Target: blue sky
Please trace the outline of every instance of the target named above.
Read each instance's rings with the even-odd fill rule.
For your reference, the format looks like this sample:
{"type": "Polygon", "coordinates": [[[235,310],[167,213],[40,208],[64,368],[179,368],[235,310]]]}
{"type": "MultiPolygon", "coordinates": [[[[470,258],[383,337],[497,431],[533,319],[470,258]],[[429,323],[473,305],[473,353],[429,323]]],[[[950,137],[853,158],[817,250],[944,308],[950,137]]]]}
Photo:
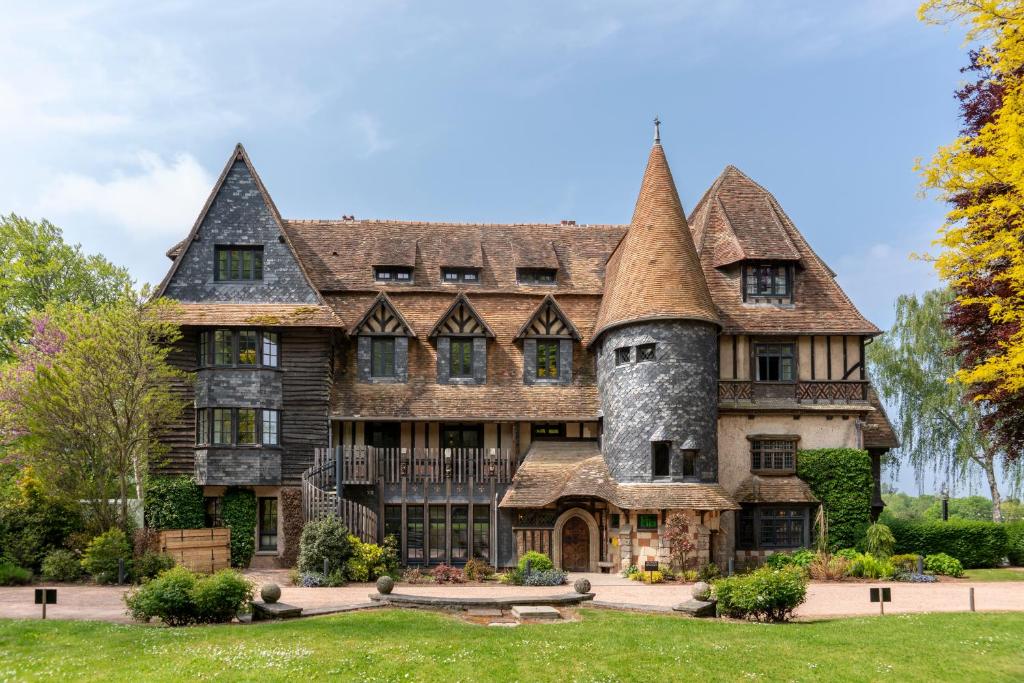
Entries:
{"type": "Polygon", "coordinates": [[[283,215],[294,218],[355,216],[506,222],[628,222],[651,140],[651,118],[661,116],[663,141],[685,206],[690,207],[726,164],[735,164],[773,192],[864,313],[883,328],[891,323],[894,296],[935,286],[931,266],[907,255],[928,250],[944,209],[933,200],[919,197],[914,162],[952,139],[958,127],[953,93],[965,60],[962,31],[919,24],[914,1],[786,2],[634,2],[610,0],[500,3],[316,2],[170,2],[12,3],[2,0],[0,59],[0,211],[49,218],[63,227],[68,238],[127,266],[140,281],[159,281],[169,264],[162,253],[188,230],[235,142],[243,141],[283,215]]]}

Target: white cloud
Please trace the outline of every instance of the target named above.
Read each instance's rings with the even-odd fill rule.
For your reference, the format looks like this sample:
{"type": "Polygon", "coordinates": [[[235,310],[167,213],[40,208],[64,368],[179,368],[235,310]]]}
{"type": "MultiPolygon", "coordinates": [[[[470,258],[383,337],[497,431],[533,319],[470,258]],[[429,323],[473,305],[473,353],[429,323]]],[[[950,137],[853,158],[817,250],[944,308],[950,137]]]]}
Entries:
{"type": "Polygon", "coordinates": [[[97,225],[115,226],[129,236],[137,240],[153,237],[182,237],[191,226],[213,185],[214,179],[190,154],[180,154],[168,161],[151,152],[142,152],[137,155],[134,168],[128,171],[119,170],[106,180],[80,174],[62,174],[43,193],[39,201],[37,213],[63,221],[97,225]]]}
{"type": "Polygon", "coordinates": [[[384,136],[379,119],[375,116],[366,112],[357,112],[350,117],[352,128],[359,138],[363,148],[361,156],[365,158],[393,148],[396,144],[394,140],[384,136]]]}

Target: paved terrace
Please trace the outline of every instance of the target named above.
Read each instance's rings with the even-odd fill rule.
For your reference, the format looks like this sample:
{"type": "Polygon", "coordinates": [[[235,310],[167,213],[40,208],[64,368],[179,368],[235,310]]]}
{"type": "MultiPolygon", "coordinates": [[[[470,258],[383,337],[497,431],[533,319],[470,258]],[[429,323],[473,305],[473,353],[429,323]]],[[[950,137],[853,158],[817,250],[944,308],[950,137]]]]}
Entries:
{"type": "MultiPolygon", "coordinates": [[[[878,605],[868,601],[868,587],[881,585],[891,587],[893,601],[886,605],[886,614],[923,612],[968,611],[968,589],[974,585],[977,611],[1024,611],[1024,580],[1017,582],[989,582],[951,581],[934,584],[873,583],[811,583],[808,588],[808,600],[795,613],[802,618],[813,618],[878,614],[878,605]]],[[[432,584],[396,586],[395,592],[434,596],[471,596],[475,597],[540,596],[564,593],[576,578],[585,577],[591,581],[596,606],[621,606],[654,611],[663,611],[690,597],[690,585],[664,584],[649,586],[609,574],[571,574],[568,587],[515,587],[498,584],[441,586],[432,584]]],[[[129,623],[122,600],[125,587],[73,585],[58,587],[58,605],[48,607],[48,618],[102,620],[129,623]]],[[[353,584],[338,588],[302,588],[288,585],[288,572],[284,570],[246,572],[258,586],[268,582],[278,583],[282,589],[281,601],[302,607],[307,610],[322,610],[368,603],[368,594],[376,590],[373,584],[353,584]]],[[[33,603],[33,587],[0,588],[0,618],[38,618],[41,609],[33,603]]]]}

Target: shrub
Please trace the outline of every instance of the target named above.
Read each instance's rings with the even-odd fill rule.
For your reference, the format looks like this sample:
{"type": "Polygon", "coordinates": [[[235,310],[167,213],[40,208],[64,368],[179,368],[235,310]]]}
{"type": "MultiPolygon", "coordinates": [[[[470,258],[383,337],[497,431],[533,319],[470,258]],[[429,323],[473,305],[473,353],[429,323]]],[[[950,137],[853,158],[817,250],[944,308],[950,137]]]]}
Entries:
{"type": "Polygon", "coordinates": [[[704,565],[698,570],[696,578],[702,581],[710,583],[715,580],[721,577],[721,572],[715,563],[709,563],[704,565]]]}
{"type": "Polygon", "coordinates": [[[519,559],[518,568],[525,573],[527,562],[529,562],[531,572],[547,571],[553,569],[554,565],[551,559],[545,554],[535,551],[528,551],[519,559]]]}
{"type": "Polygon", "coordinates": [[[894,555],[889,558],[899,572],[900,571],[912,573],[916,572],[917,566],[917,561],[920,556],[915,553],[894,555]]]}
{"type": "Polygon", "coordinates": [[[867,553],[859,555],[849,562],[848,574],[855,577],[873,579],[891,579],[895,574],[896,568],[890,560],[886,558],[879,558],[867,553]]]}
{"type": "Polygon", "coordinates": [[[698,580],[699,574],[697,570],[691,570],[685,570],[679,573],[678,577],[683,581],[688,583],[692,583],[698,580]]]}
{"type": "Polygon", "coordinates": [[[894,550],[899,553],[918,553],[925,555],[944,553],[958,559],[965,568],[997,566],[1007,554],[1008,546],[1007,525],[981,521],[951,520],[947,521],[911,522],[893,521],[891,528],[896,541],[894,550]]]}
{"type": "Polygon", "coordinates": [[[931,574],[919,574],[915,572],[909,572],[901,570],[897,570],[896,574],[893,577],[895,581],[914,583],[933,583],[938,581],[937,577],[931,574]]]}
{"type": "Polygon", "coordinates": [[[139,582],[157,577],[161,573],[175,566],[175,559],[168,554],[148,552],[133,560],[132,576],[135,581],[139,582]]]}
{"type": "Polygon", "coordinates": [[[321,587],[326,585],[326,578],[322,573],[316,572],[302,572],[298,574],[296,585],[303,587],[321,587]]]}
{"type": "Polygon", "coordinates": [[[132,536],[133,557],[138,558],[148,553],[156,553],[160,552],[160,535],[157,530],[149,528],[135,529],[132,536]]]}
{"type": "Polygon", "coordinates": [[[445,564],[440,564],[432,569],[430,573],[435,583],[440,584],[457,584],[466,582],[462,569],[445,564]]]}
{"type": "Polygon", "coordinates": [[[924,559],[924,567],[927,571],[932,573],[954,577],[961,577],[964,573],[963,567],[960,561],[949,555],[942,552],[937,554],[927,555],[924,559]]]}
{"type": "Polygon", "coordinates": [[[638,567],[635,565],[630,565],[624,570],[619,574],[624,578],[630,578],[631,576],[639,571],[638,567]]]}
{"type": "Polygon", "coordinates": [[[851,561],[855,559],[860,555],[859,551],[852,548],[845,548],[835,552],[834,555],[842,558],[848,561],[851,561]]]}
{"type": "Polygon", "coordinates": [[[463,569],[464,574],[466,579],[470,581],[479,580],[486,580],[493,576],[495,572],[493,568],[486,562],[477,558],[473,558],[467,562],[463,569]]]}
{"type": "Polygon", "coordinates": [[[170,529],[189,529],[205,527],[205,511],[203,491],[191,477],[180,476],[176,477],[153,477],[148,481],[145,491],[145,500],[144,513],[147,527],[157,530],[170,529]]]}
{"type": "Polygon", "coordinates": [[[195,604],[198,620],[203,623],[227,623],[252,602],[254,589],[253,584],[237,572],[229,569],[225,569],[198,579],[192,591],[192,598],[195,604]]]}
{"type": "Polygon", "coordinates": [[[752,618],[760,621],[779,622],[788,620],[796,607],[803,603],[806,598],[806,580],[802,571],[794,567],[775,569],[768,567],[763,567],[753,572],[715,581],[714,590],[719,614],[739,618],[752,618]]]}
{"type": "Polygon", "coordinates": [[[887,558],[892,555],[895,544],[895,539],[889,527],[883,524],[876,523],[871,525],[866,529],[864,546],[867,552],[879,558],[887,558]]]}
{"type": "Polygon", "coordinates": [[[43,578],[48,581],[73,582],[81,578],[82,568],[79,558],[72,551],[64,549],[52,550],[43,560],[41,572],[43,578]]]}
{"type": "Polygon", "coordinates": [[[815,552],[806,548],[802,548],[793,553],[791,557],[793,564],[806,569],[817,556],[815,552]]]}
{"type": "Polygon", "coordinates": [[[97,583],[114,583],[118,580],[119,564],[120,559],[125,560],[125,573],[130,573],[131,566],[132,552],[124,532],[119,529],[111,529],[93,539],[86,548],[81,563],[82,567],[91,575],[97,583]]]}
{"type": "Polygon", "coordinates": [[[322,572],[325,558],[330,568],[343,568],[353,551],[349,533],[343,522],[338,517],[330,516],[306,524],[301,535],[298,562],[298,569],[303,572],[322,572]]]}
{"type": "Polygon", "coordinates": [[[695,547],[690,537],[690,529],[686,517],[677,514],[669,519],[665,528],[665,536],[664,540],[668,542],[674,566],[684,570],[689,566],[689,554],[694,551],[695,547]]]}
{"type": "MultiPolygon", "coordinates": [[[[550,570],[534,571],[523,577],[521,585],[528,586],[554,586],[566,584],[567,578],[567,572],[556,569],[548,569],[550,570]]],[[[654,573],[659,575],[659,572],[654,573]]]]}
{"type": "Polygon", "coordinates": [[[1024,566],[1024,521],[1010,523],[1005,525],[1008,538],[1007,555],[1012,565],[1019,566],[1024,566]]]}
{"type": "Polygon", "coordinates": [[[280,513],[283,539],[278,539],[283,542],[281,561],[287,566],[293,566],[297,563],[299,551],[299,542],[305,521],[304,518],[302,492],[301,488],[295,487],[280,488],[280,513]]]}
{"type": "Polygon", "coordinates": [[[250,490],[235,488],[229,488],[225,493],[222,502],[222,515],[225,525],[231,529],[230,538],[230,546],[231,566],[240,568],[247,567],[255,551],[255,531],[257,519],[256,500],[254,493],[250,490]]]}
{"type": "Polygon", "coordinates": [[[345,565],[345,575],[349,580],[361,582],[374,581],[381,576],[389,575],[396,570],[397,560],[394,547],[387,544],[380,546],[370,543],[362,543],[357,536],[349,536],[352,553],[345,565]]]}
{"type": "Polygon", "coordinates": [[[789,554],[778,552],[773,552],[765,560],[765,565],[774,569],[780,569],[794,564],[794,560],[789,554]]]}
{"type": "Polygon", "coordinates": [[[829,544],[833,548],[853,547],[862,536],[870,521],[873,482],[870,457],[866,451],[854,449],[819,449],[800,451],[797,458],[798,476],[807,482],[814,494],[821,500],[828,519],[829,544]]]}
{"type": "Polygon", "coordinates": [[[843,579],[847,574],[849,567],[849,560],[843,557],[836,555],[830,555],[826,553],[821,553],[815,555],[809,564],[807,570],[812,579],[824,581],[838,581],[843,579]]]}
{"type": "Polygon", "coordinates": [[[32,571],[18,566],[10,562],[5,561],[0,563],[0,586],[26,585],[30,583],[32,578],[32,571]]]}
{"type": "Polygon", "coordinates": [[[643,582],[649,584],[661,583],[665,581],[665,575],[661,570],[650,572],[640,572],[633,574],[630,578],[635,581],[643,582]]]}
{"type": "Polygon", "coordinates": [[[78,505],[45,494],[40,481],[35,477],[31,468],[26,467],[19,474],[11,473],[7,482],[8,488],[7,494],[0,501],[0,554],[15,565],[34,571],[38,570],[44,557],[51,551],[65,546],[67,537],[83,530],[83,519],[78,505]]]}
{"type": "Polygon", "coordinates": [[[414,567],[409,567],[404,570],[401,577],[402,581],[413,584],[422,583],[433,579],[432,578],[429,573],[423,572],[420,568],[414,567]]]}

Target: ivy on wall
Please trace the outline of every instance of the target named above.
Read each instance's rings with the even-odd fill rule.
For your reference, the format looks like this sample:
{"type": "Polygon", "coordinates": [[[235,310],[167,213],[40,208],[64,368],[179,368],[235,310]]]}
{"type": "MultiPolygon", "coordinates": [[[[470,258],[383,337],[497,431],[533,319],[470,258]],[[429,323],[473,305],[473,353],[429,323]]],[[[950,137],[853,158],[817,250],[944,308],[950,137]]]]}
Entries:
{"type": "Polygon", "coordinates": [[[177,477],[152,477],[146,485],[144,513],[147,527],[155,530],[174,529],[192,529],[205,527],[204,497],[201,487],[196,484],[193,478],[185,476],[177,477]]]}
{"type": "Polygon", "coordinates": [[[302,490],[297,487],[289,487],[280,489],[280,501],[284,543],[283,550],[281,555],[282,561],[286,566],[294,566],[297,562],[299,551],[299,541],[303,530],[304,522],[302,503],[302,490]]]}
{"type": "Polygon", "coordinates": [[[255,551],[255,532],[257,521],[257,506],[255,494],[251,490],[236,488],[228,488],[224,495],[222,503],[222,515],[225,526],[230,528],[230,542],[231,566],[241,568],[247,567],[255,551]]]}
{"type": "Polygon", "coordinates": [[[871,460],[867,451],[847,448],[800,450],[797,461],[797,473],[810,487],[815,496],[821,501],[827,515],[829,544],[834,549],[854,547],[863,536],[866,528],[870,523],[872,493],[874,484],[871,471],[871,460]]]}

